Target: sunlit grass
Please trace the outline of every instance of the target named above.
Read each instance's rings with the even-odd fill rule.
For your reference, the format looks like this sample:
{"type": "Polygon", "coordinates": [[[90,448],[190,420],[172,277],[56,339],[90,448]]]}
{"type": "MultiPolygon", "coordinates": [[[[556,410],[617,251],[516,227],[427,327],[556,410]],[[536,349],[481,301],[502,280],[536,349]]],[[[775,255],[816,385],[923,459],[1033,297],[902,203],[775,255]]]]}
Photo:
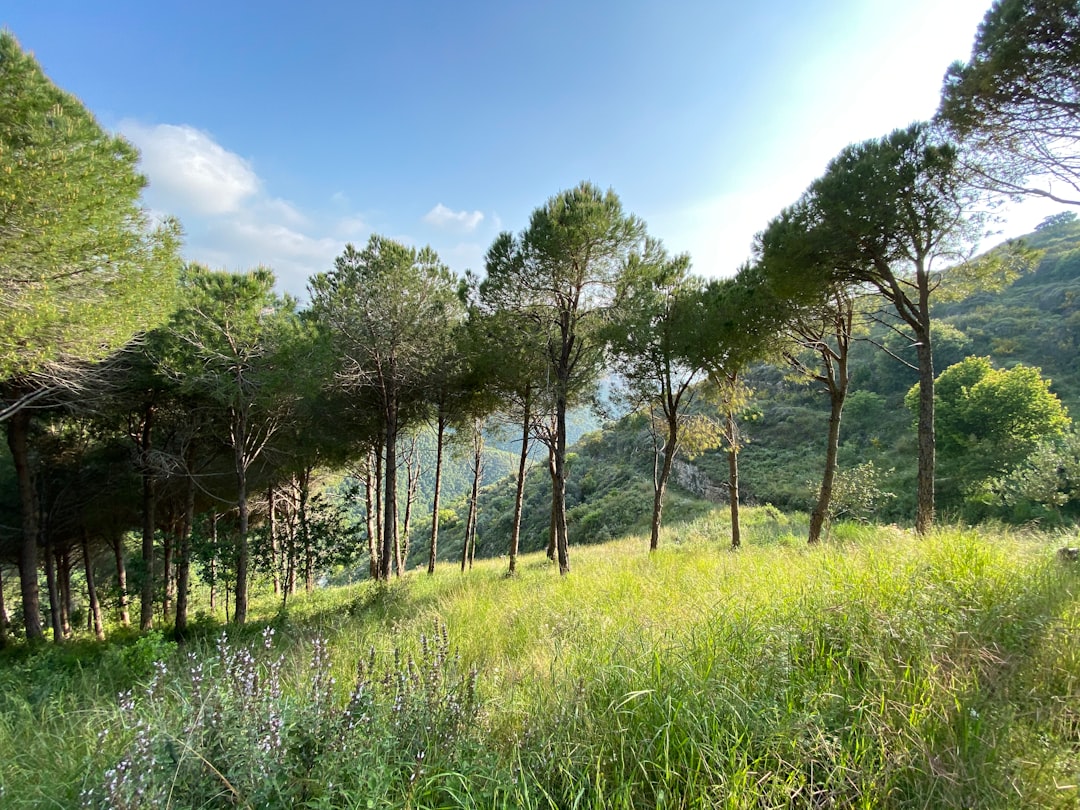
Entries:
{"type": "MultiPolygon", "coordinates": [[[[1078,571],[1055,558],[1060,536],[944,529],[925,539],[891,527],[838,526],[818,549],[804,546],[805,516],[790,518],[767,508],[747,510],[743,550],[730,552],[726,512],[721,509],[665,530],[659,551],[649,555],[644,535],[572,550],[570,575],[562,578],[542,554],[521,557],[518,576],[507,578],[505,559],[480,560],[469,573],[444,564],[433,577],[419,571],[385,585],[367,583],[295,597],[284,612],[270,596],[253,600],[254,623],[242,632],[229,631],[233,644],[257,644],[263,625],[276,628],[275,649],[285,653],[284,699],[302,708],[311,675],[312,639],[328,639],[338,705],[344,705],[373,646],[383,658],[421,659],[420,634],[445,625],[464,672],[475,669],[481,711],[467,736],[416,766],[405,751],[362,773],[378,784],[381,806],[444,807],[1075,807],[1080,793],[1080,679],[1078,571]]],[[[67,806],[120,752],[95,746],[100,728],[119,722],[109,681],[139,684],[150,677],[139,655],[98,648],[91,671],[79,670],[76,656],[48,653],[0,663],[0,748],[11,753],[1,773],[4,806],[67,806]]],[[[178,667],[181,655],[164,640],[139,652],[162,654],[178,667]]],[[[312,792],[311,806],[367,806],[356,793],[356,805],[317,803],[335,794],[324,787],[312,792]]],[[[187,645],[198,656],[210,656],[215,640],[207,635],[187,645]]]]}

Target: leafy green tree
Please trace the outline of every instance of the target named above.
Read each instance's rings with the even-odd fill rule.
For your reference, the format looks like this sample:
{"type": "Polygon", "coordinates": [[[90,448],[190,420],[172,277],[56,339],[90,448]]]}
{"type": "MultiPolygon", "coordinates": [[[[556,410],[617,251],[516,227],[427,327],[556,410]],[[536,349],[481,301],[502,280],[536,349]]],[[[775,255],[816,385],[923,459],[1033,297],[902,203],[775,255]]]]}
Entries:
{"type": "MultiPolygon", "coordinates": [[[[1019,365],[1009,369],[995,369],[987,357],[970,357],[944,370],[936,381],[938,447],[942,458],[944,494],[957,498],[1020,465],[1041,442],[1062,436],[1071,423],[1066,410],[1037,368],[1019,365]]],[[[906,401],[910,409],[917,406],[919,395],[917,385],[908,394],[906,401]]]]}
{"type": "Polygon", "coordinates": [[[958,139],[974,147],[980,161],[979,172],[991,187],[1010,193],[1033,194],[1067,204],[1080,205],[1080,69],[1080,8],[1074,0],[996,0],[981,22],[969,61],[953,63],[946,73],[938,117],[958,139]],[[1045,187],[1027,184],[1032,175],[1049,181],[1045,187]]]}
{"type": "Polygon", "coordinates": [[[155,228],[138,202],[146,180],[136,171],[138,153],[129,143],[104,131],[79,101],[56,87],[9,32],[0,32],[0,332],[5,337],[0,346],[0,421],[6,420],[22,501],[22,542],[19,565],[27,637],[42,638],[37,581],[37,507],[29,458],[29,404],[87,383],[90,364],[168,316],[177,268],[178,225],[172,219],[155,228]]]}
{"type": "Polygon", "coordinates": [[[362,251],[348,244],[330,272],[311,279],[312,312],[329,335],[338,363],[335,379],[347,392],[366,397],[376,404],[382,433],[384,510],[379,577],[387,581],[398,540],[397,475],[398,437],[409,421],[420,414],[445,335],[457,302],[457,281],[431,248],[415,249],[374,234],[362,251]]]}
{"type": "Polygon", "coordinates": [[[172,328],[177,338],[177,352],[163,361],[179,376],[183,388],[215,403],[225,417],[227,443],[232,451],[237,513],[235,621],[239,624],[246,622],[250,557],[249,535],[249,471],[276,433],[288,420],[294,397],[290,386],[293,370],[288,366],[285,348],[298,329],[294,300],[274,294],[274,274],[263,267],[246,273],[215,272],[193,265],[183,277],[187,295],[184,307],[174,316],[172,328]]]}
{"type": "Polygon", "coordinates": [[[567,447],[566,412],[573,396],[595,379],[604,346],[601,331],[611,307],[618,282],[631,256],[643,250],[646,226],[639,218],[625,213],[614,191],[603,192],[588,182],[554,196],[531,214],[529,226],[517,238],[505,233],[499,236],[487,255],[487,296],[502,303],[501,307],[533,320],[544,349],[554,405],[554,429],[551,436],[553,492],[552,515],[560,573],[569,573],[566,516],[567,447]]]}
{"type": "Polygon", "coordinates": [[[648,410],[650,429],[654,439],[653,506],[650,528],[650,552],[658,548],[665,492],[675,458],[682,448],[684,426],[694,418],[689,410],[695,395],[694,384],[704,376],[705,369],[701,361],[688,360],[687,346],[698,338],[697,312],[692,303],[701,286],[700,281],[689,273],[690,260],[687,254],[670,257],[658,242],[649,239],[641,256],[633,256],[622,283],[615,318],[607,333],[609,344],[616,358],[616,369],[625,382],[627,398],[633,407],[648,410]]]}
{"type": "Polygon", "coordinates": [[[805,251],[816,267],[824,268],[828,284],[866,285],[878,291],[892,306],[903,325],[910,330],[919,378],[917,507],[916,530],[924,534],[931,528],[935,509],[934,490],[936,455],[934,425],[934,376],[931,301],[947,290],[954,298],[982,283],[986,288],[1010,282],[1025,264],[1014,251],[977,262],[964,261],[980,232],[982,218],[970,171],[964,167],[953,144],[939,142],[926,124],[917,123],[882,138],[846,147],[829,165],[824,175],[812,184],[797,208],[797,216],[805,218],[801,225],[810,236],[805,251]]]}

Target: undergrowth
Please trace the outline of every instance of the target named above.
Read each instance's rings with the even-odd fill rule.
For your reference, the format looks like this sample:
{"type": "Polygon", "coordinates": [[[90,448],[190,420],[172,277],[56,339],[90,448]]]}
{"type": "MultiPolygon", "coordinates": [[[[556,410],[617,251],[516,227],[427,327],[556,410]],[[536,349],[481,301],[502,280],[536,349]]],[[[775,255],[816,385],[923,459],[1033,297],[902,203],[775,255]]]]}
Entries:
{"type": "Polygon", "coordinates": [[[726,522],[720,510],[667,532],[657,553],[647,554],[643,536],[574,551],[571,575],[560,578],[541,555],[521,558],[518,577],[506,579],[501,561],[480,562],[467,576],[449,569],[380,586],[367,583],[296,599],[286,614],[266,601],[263,624],[177,645],[158,635],[129,644],[37,652],[0,661],[0,802],[3,806],[170,807],[894,808],[983,808],[1076,807],[1080,774],[1080,610],[1078,570],[1054,556],[1058,537],[946,529],[924,539],[895,528],[836,527],[831,542],[813,550],[796,541],[803,528],[774,510],[751,510],[743,551],[727,551],[726,522]]]}

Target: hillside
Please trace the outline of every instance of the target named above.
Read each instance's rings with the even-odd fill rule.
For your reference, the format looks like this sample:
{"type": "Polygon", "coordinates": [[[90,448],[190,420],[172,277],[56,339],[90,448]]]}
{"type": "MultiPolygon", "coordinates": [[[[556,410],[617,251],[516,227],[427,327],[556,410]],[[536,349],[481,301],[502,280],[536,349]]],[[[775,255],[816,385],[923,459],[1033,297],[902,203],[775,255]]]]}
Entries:
{"type": "Polygon", "coordinates": [[[941,532],[920,540],[903,531],[842,525],[826,547],[808,551],[800,539],[805,527],[778,525],[769,510],[748,510],[747,550],[727,553],[724,509],[670,528],[657,554],[645,554],[641,536],[574,550],[574,574],[559,578],[541,554],[523,558],[520,577],[508,580],[499,561],[482,561],[465,577],[447,565],[433,577],[416,573],[384,586],[370,582],[296,598],[287,613],[269,595],[253,601],[251,625],[226,631],[206,620],[183,648],[155,633],[135,639],[7,651],[0,669],[0,793],[5,807],[164,807],[661,808],[1076,807],[1076,704],[1080,694],[1080,660],[1071,641],[1080,630],[1076,570],[1057,561],[1051,536],[941,532]]]}

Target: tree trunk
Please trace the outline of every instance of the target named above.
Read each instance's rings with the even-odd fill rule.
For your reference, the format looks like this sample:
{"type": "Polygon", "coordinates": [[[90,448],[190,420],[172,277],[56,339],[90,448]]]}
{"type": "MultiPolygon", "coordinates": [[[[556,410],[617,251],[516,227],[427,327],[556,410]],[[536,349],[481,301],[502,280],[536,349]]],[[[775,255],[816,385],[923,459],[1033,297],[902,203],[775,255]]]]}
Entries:
{"type": "Polygon", "coordinates": [[[102,642],[105,638],[102,612],[96,588],[89,539],[87,530],[83,527],[81,533],[81,542],[88,599],[93,623],[93,631],[97,639],[102,642]]]}
{"type": "Polygon", "coordinates": [[[554,491],[557,485],[556,480],[555,457],[554,448],[549,445],[548,462],[549,473],[552,489],[551,508],[548,543],[546,555],[549,560],[555,562],[557,555],[557,532],[556,527],[558,520],[556,512],[556,502],[554,491]]]}
{"type": "Polygon", "coordinates": [[[117,585],[119,593],[119,614],[121,625],[127,628],[130,624],[129,605],[123,535],[115,536],[112,542],[117,576],[117,585]]]}
{"type": "Polygon", "coordinates": [[[18,560],[21,597],[27,641],[37,641],[45,639],[41,621],[38,582],[38,504],[30,465],[28,441],[31,415],[24,409],[17,412],[9,418],[7,426],[7,441],[13,458],[19,490],[22,529],[18,560]]]}
{"type": "Polygon", "coordinates": [[[659,537],[661,526],[663,506],[667,483],[669,478],[678,441],[678,417],[676,404],[673,412],[667,414],[666,418],[668,433],[665,445],[662,451],[663,459],[657,472],[654,458],[654,501],[650,532],[650,552],[658,550],[659,537]]]}
{"type": "Polygon", "coordinates": [[[566,482],[567,474],[566,465],[567,443],[566,420],[567,401],[564,384],[558,393],[556,407],[556,432],[555,473],[553,491],[553,510],[555,522],[557,553],[560,575],[568,574],[570,570],[568,555],[568,532],[566,512],[566,482]]]}
{"type": "Polygon", "coordinates": [[[428,574],[434,574],[435,570],[438,543],[440,498],[444,440],[445,436],[446,419],[441,409],[437,418],[437,435],[436,462],[432,514],[432,523],[430,539],[429,554],[428,574]]]}
{"type": "Polygon", "coordinates": [[[374,452],[369,452],[367,476],[365,478],[365,511],[369,556],[369,577],[374,580],[379,578],[380,567],[379,560],[380,541],[378,529],[379,504],[378,497],[379,485],[375,477],[375,456],[374,452]]]}
{"type": "Polygon", "coordinates": [[[421,470],[419,461],[416,457],[416,443],[414,438],[407,466],[407,497],[402,529],[401,551],[402,571],[407,570],[410,549],[411,531],[411,523],[413,508],[417,495],[421,470]]]}
{"type": "Polygon", "coordinates": [[[47,532],[45,538],[44,558],[47,587],[50,605],[50,620],[54,643],[61,644],[64,639],[59,592],[57,581],[55,558],[47,532]]]}
{"type": "Polygon", "coordinates": [[[249,517],[247,483],[247,461],[245,457],[246,438],[246,416],[241,408],[233,414],[233,435],[234,459],[237,488],[238,527],[237,546],[234,620],[237,625],[246,624],[248,604],[248,584],[249,544],[248,539],[249,517]]]}
{"type": "Polygon", "coordinates": [[[154,537],[156,526],[156,491],[155,481],[150,464],[150,452],[152,448],[152,435],[153,419],[155,410],[153,404],[148,404],[144,411],[139,442],[141,471],[142,475],[142,511],[143,515],[142,534],[142,545],[143,579],[141,590],[140,621],[140,630],[145,631],[151,629],[153,622],[154,570],[154,537]]]}
{"type": "Polygon", "coordinates": [[[380,557],[380,579],[388,581],[391,573],[390,569],[397,544],[397,508],[396,501],[397,449],[397,412],[396,403],[392,403],[386,413],[385,451],[384,488],[384,516],[382,528],[382,549],[380,557]]]}
{"type": "Polygon", "coordinates": [[[57,575],[57,583],[59,589],[61,626],[63,635],[66,639],[72,635],[71,617],[73,610],[73,602],[70,581],[70,556],[67,549],[58,549],[56,553],[57,575]]]}
{"type": "Polygon", "coordinates": [[[834,388],[830,393],[830,401],[831,405],[824,472],[818,498],[811,515],[808,544],[818,544],[828,514],[836,472],[841,419],[846,393],[846,383],[842,389],[834,388]]]}
{"type": "Polygon", "coordinates": [[[209,608],[212,613],[216,609],[217,564],[218,533],[217,528],[218,516],[216,509],[212,509],[210,520],[210,540],[212,552],[209,564],[210,587],[209,600],[209,608]]]}
{"type": "Polygon", "coordinates": [[[188,474],[185,496],[184,512],[178,548],[175,631],[181,639],[185,636],[188,626],[188,608],[190,581],[190,566],[191,544],[195,511],[195,480],[191,471],[194,466],[194,446],[189,444],[185,452],[188,474]]]}
{"type": "Polygon", "coordinates": [[[172,578],[173,574],[173,559],[176,537],[178,530],[174,507],[170,504],[163,534],[163,577],[164,587],[162,605],[162,621],[168,624],[174,594],[172,578]]]}
{"type": "Polygon", "coordinates": [[[734,412],[728,408],[726,417],[729,445],[728,455],[729,475],[729,489],[731,524],[731,549],[738,549],[741,545],[741,530],[739,512],[738,445],[737,428],[734,412]]]}
{"type": "Polygon", "coordinates": [[[934,373],[929,324],[926,324],[922,334],[918,334],[917,354],[919,370],[918,445],[917,497],[916,532],[920,535],[927,535],[932,528],[935,515],[935,478],[936,450],[934,417],[934,373]]]}
{"type": "Polygon", "coordinates": [[[8,638],[9,618],[4,597],[3,566],[0,564],[0,649],[4,649],[7,646],[8,638]]]}
{"type": "Polygon", "coordinates": [[[4,598],[3,570],[3,566],[0,564],[0,650],[4,649],[7,645],[8,637],[8,615],[4,598]]]}
{"type": "Polygon", "coordinates": [[[522,430],[522,443],[515,494],[515,503],[512,524],[512,531],[509,552],[509,567],[508,574],[512,577],[516,572],[516,562],[519,550],[520,536],[520,529],[523,507],[525,479],[527,470],[531,416],[530,410],[531,404],[531,385],[527,384],[524,394],[522,430]]]}
{"type": "Polygon", "coordinates": [[[314,586],[314,564],[311,533],[307,507],[309,502],[310,494],[310,470],[305,466],[298,475],[298,516],[299,530],[304,553],[305,592],[312,593],[314,586]]]}
{"type": "Polygon", "coordinates": [[[281,580],[279,562],[281,554],[277,517],[277,508],[276,487],[272,484],[268,487],[267,498],[267,511],[268,529],[270,538],[271,566],[273,594],[279,596],[281,589],[281,580]]]}

